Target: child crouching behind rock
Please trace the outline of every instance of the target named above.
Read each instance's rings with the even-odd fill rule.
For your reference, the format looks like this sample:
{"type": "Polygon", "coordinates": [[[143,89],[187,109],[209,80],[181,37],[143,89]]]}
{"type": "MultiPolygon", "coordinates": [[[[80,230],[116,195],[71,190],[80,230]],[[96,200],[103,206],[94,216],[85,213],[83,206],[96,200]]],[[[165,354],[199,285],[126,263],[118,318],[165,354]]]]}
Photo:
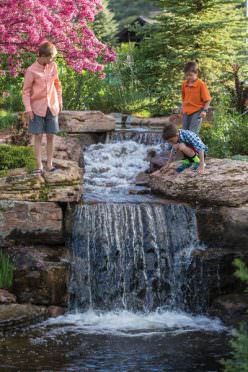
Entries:
{"type": "Polygon", "coordinates": [[[205,145],[197,134],[191,131],[182,129],[178,129],[175,124],[172,123],[164,127],[163,134],[163,139],[172,145],[171,152],[167,163],[165,166],[165,168],[169,167],[170,163],[172,162],[175,151],[179,152],[183,154],[182,164],[175,170],[179,173],[183,171],[187,168],[191,167],[191,169],[200,173],[204,173],[205,163],[205,155],[208,151],[207,145],[205,145]]]}

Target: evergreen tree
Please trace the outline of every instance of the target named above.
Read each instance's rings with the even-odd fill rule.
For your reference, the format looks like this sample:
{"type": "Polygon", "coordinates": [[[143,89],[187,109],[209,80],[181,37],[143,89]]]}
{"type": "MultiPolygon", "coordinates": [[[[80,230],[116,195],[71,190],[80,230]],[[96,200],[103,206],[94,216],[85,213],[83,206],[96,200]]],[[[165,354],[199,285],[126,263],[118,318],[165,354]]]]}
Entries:
{"type": "Polygon", "coordinates": [[[100,40],[106,43],[113,43],[115,36],[117,32],[117,23],[114,18],[114,14],[109,8],[109,1],[107,0],[103,0],[102,3],[103,5],[103,9],[96,17],[93,28],[96,35],[99,39],[100,40]]]}
{"type": "Polygon", "coordinates": [[[116,19],[122,24],[127,24],[130,19],[130,17],[136,17],[142,15],[148,15],[152,10],[156,10],[156,9],[152,1],[144,0],[137,0],[133,1],[127,0],[110,0],[110,7],[114,12],[116,16],[116,19]]]}
{"type": "Polygon", "coordinates": [[[161,100],[166,100],[165,104],[171,105],[170,100],[174,102],[176,98],[175,92],[179,92],[180,81],[182,77],[183,64],[190,60],[198,60],[203,78],[207,80],[210,84],[219,82],[223,77],[223,72],[231,67],[231,64],[237,62],[244,63],[245,51],[247,47],[245,31],[245,13],[242,7],[243,0],[226,1],[220,0],[181,0],[178,3],[173,0],[160,0],[159,2],[162,12],[158,19],[158,23],[154,25],[149,29],[147,34],[136,57],[137,62],[136,67],[140,80],[144,80],[147,85],[152,86],[159,96],[161,100]]]}

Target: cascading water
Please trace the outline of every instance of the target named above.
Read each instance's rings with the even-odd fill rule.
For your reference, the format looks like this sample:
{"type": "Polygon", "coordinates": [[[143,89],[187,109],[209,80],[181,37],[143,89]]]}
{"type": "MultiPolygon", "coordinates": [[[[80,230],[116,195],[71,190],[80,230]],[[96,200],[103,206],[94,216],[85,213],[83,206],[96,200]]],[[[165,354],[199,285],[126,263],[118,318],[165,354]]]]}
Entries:
{"type": "Polygon", "coordinates": [[[150,134],[142,135],[138,133],[134,141],[120,136],[120,142],[113,136],[108,143],[89,146],[85,154],[86,172],[84,180],[84,201],[75,207],[72,220],[71,253],[71,276],[69,286],[69,310],[66,315],[52,319],[28,330],[27,334],[17,334],[11,338],[0,338],[0,353],[1,367],[5,370],[13,369],[23,371],[108,371],[113,372],[166,371],[199,372],[220,370],[219,360],[226,357],[228,337],[224,327],[218,319],[212,319],[203,315],[206,281],[199,274],[201,268],[191,265],[193,251],[199,247],[194,209],[187,206],[163,202],[153,196],[136,195],[130,200],[129,189],[134,187],[137,173],[148,168],[147,153],[151,147],[160,152],[162,144],[149,138],[150,134]],[[34,356],[27,359],[27,354],[34,356]]]}
{"type": "Polygon", "coordinates": [[[77,207],[74,218],[74,227],[72,239],[73,261],[73,266],[70,290],[72,307],[83,310],[92,309],[112,310],[117,309],[150,311],[162,307],[172,309],[182,309],[186,307],[185,289],[187,285],[185,273],[191,261],[191,251],[199,246],[197,235],[195,215],[191,208],[180,205],[134,204],[90,204],[77,207]]]}

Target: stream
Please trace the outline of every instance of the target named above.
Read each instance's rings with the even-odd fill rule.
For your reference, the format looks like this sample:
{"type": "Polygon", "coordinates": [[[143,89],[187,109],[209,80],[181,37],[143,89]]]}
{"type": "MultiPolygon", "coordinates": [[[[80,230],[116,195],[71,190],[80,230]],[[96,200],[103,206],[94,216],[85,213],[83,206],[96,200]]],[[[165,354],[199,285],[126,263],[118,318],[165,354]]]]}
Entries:
{"type": "Polygon", "coordinates": [[[135,181],[137,174],[148,169],[147,154],[149,150],[164,151],[165,147],[158,133],[147,133],[141,129],[134,132],[118,133],[108,136],[106,142],[89,146],[85,153],[85,193],[83,203],[76,206],[74,211],[72,235],[70,240],[72,269],[69,287],[69,310],[66,315],[46,321],[14,335],[5,338],[0,344],[0,359],[5,361],[0,367],[0,371],[86,371],[119,372],[158,371],[213,372],[222,370],[220,360],[228,356],[230,331],[217,319],[206,316],[204,277],[199,283],[199,275],[188,277],[188,270],[192,261],[192,252],[197,249],[208,249],[199,242],[194,209],[188,206],[167,202],[151,195],[130,195],[129,191],[136,188],[135,181]]]}

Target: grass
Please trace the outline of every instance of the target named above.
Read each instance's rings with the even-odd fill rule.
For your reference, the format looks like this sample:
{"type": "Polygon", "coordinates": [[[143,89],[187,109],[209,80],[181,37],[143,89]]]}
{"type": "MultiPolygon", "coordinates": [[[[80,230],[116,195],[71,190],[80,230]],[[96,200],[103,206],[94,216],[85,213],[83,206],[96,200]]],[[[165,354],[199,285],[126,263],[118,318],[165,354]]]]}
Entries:
{"type": "Polygon", "coordinates": [[[3,251],[0,251],[0,288],[5,289],[7,289],[11,287],[13,282],[13,276],[14,266],[10,260],[9,256],[3,253],[3,251]]]}

